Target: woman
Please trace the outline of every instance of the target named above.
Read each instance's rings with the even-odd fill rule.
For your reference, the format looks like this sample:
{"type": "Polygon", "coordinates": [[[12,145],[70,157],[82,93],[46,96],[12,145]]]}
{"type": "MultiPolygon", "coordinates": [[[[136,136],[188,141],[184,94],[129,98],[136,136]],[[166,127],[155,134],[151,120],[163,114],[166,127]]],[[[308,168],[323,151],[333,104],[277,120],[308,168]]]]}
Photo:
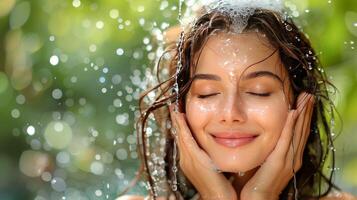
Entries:
{"type": "MultiPolygon", "coordinates": [[[[159,66],[169,66],[169,76],[167,80],[161,81],[159,69],[158,74],[159,84],[144,94],[140,100],[141,110],[141,117],[138,123],[140,132],[138,142],[151,198],[160,199],[245,199],[353,199],[351,195],[333,192],[340,189],[332,183],[333,169],[326,174],[321,170],[330,155],[330,165],[334,170],[334,149],[330,124],[327,119],[332,118],[335,110],[328,92],[329,87],[335,88],[328,81],[307,38],[296,26],[290,18],[285,18],[282,13],[273,9],[251,5],[245,10],[240,10],[234,5],[221,3],[214,7],[207,7],[201,11],[193,24],[182,33],[179,45],[169,47],[169,55],[174,55],[165,62],[165,55],[160,59],[159,66]],[[150,119],[157,123],[165,139],[165,150],[162,154],[164,162],[157,162],[160,158],[149,145],[150,141],[146,132],[150,119]],[[164,171],[162,176],[157,176],[159,167],[164,171]],[[154,101],[149,100],[156,94],[154,101]],[[329,112],[332,116],[326,116],[329,112]]],[[[118,199],[143,199],[143,197],[125,196],[118,199]]]]}

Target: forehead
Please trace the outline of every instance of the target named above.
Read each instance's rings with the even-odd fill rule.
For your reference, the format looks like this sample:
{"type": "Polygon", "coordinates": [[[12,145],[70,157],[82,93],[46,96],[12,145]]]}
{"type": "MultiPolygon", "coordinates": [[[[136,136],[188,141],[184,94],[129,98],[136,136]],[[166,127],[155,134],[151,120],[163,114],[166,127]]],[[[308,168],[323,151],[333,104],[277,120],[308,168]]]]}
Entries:
{"type": "Polygon", "coordinates": [[[227,71],[237,73],[242,72],[246,72],[254,70],[266,70],[274,72],[283,77],[284,73],[278,52],[273,53],[276,50],[262,34],[254,32],[249,33],[234,34],[232,33],[221,33],[210,36],[203,48],[199,58],[196,73],[213,73],[216,71],[227,71]]]}

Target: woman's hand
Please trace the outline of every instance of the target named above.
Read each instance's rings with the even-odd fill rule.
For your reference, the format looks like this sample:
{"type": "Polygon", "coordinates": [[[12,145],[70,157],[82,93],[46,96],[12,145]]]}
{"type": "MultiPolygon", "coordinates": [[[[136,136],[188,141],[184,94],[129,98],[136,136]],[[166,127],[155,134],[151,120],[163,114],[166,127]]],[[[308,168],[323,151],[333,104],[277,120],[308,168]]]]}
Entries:
{"type": "Polygon", "coordinates": [[[188,178],[198,191],[202,199],[227,200],[237,200],[237,195],[231,183],[223,174],[218,172],[216,167],[211,159],[198,145],[193,137],[189,128],[187,124],[185,114],[183,113],[173,111],[173,104],[170,107],[170,114],[174,132],[176,132],[176,141],[178,145],[180,159],[179,162],[180,167],[187,178],[188,178]]]}
{"type": "Polygon", "coordinates": [[[241,200],[252,200],[250,199],[258,200],[262,199],[267,200],[275,200],[279,199],[279,194],[281,193],[293,176],[293,168],[295,172],[299,170],[302,164],[303,151],[304,151],[306,142],[310,132],[310,125],[314,102],[313,95],[304,92],[299,95],[297,102],[297,110],[290,110],[280,137],[275,148],[256,172],[252,178],[246,183],[241,192],[240,197],[241,200]]]}

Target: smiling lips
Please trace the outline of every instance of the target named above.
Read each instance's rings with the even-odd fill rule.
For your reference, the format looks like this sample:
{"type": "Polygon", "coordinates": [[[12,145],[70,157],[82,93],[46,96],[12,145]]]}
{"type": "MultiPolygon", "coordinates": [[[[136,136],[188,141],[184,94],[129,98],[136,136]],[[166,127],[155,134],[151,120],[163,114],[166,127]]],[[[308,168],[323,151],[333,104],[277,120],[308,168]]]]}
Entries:
{"type": "Polygon", "coordinates": [[[235,148],[249,143],[255,139],[258,135],[250,134],[232,133],[215,133],[217,134],[212,134],[214,140],[218,143],[224,146],[231,148],[235,148]]]}

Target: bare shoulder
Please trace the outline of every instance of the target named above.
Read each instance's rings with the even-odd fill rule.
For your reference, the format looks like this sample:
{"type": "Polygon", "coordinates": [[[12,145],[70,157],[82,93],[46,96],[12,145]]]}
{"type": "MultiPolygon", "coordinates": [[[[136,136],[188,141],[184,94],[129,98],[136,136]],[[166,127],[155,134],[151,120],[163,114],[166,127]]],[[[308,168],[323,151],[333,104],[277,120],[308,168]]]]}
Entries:
{"type": "Polygon", "coordinates": [[[349,193],[345,192],[342,192],[336,191],[331,193],[325,197],[321,198],[321,200],[357,200],[357,197],[349,193]]]}
{"type": "Polygon", "coordinates": [[[145,197],[144,196],[132,195],[125,195],[121,196],[115,199],[118,200],[145,200],[145,197]]]}
{"type": "MultiPolygon", "coordinates": [[[[151,200],[151,197],[150,199],[147,195],[147,197],[136,195],[125,195],[121,196],[115,199],[118,200],[151,200]]],[[[168,200],[167,198],[163,197],[158,197],[155,199],[160,200],[168,200]]]]}

